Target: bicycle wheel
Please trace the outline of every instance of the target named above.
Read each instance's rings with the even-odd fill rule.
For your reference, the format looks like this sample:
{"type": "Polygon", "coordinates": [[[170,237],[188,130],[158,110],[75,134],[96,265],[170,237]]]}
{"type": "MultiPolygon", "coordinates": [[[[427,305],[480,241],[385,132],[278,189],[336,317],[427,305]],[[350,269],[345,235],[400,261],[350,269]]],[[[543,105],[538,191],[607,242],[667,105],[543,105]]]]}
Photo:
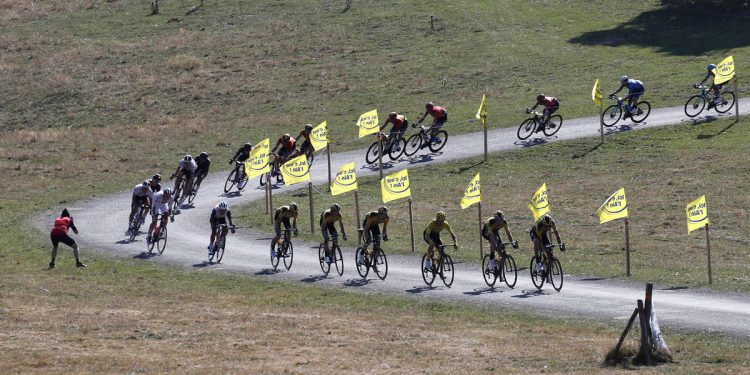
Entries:
{"type": "Polygon", "coordinates": [[[559,115],[554,115],[549,118],[547,123],[543,129],[543,133],[547,136],[552,136],[557,133],[560,129],[562,125],[563,121],[562,117],[559,115]]]}
{"type": "Polygon", "coordinates": [[[529,270],[533,285],[538,289],[542,290],[541,289],[544,283],[544,279],[543,274],[537,271],[537,263],[539,263],[539,258],[535,255],[531,260],[529,270]]]}
{"type": "Polygon", "coordinates": [[[423,140],[421,133],[418,133],[413,135],[407,139],[405,148],[404,149],[404,155],[409,156],[413,155],[421,148],[423,140]]]}
{"type": "Polygon", "coordinates": [[[551,274],[551,283],[554,289],[559,292],[561,290],[563,283],[563,271],[560,263],[558,259],[553,257],[550,263],[550,269],[549,273],[551,274]]]}
{"type": "Polygon", "coordinates": [[[361,277],[366,279],[367,275],[369,272],[369,265],[365,257],[364,251],[362,247],[357,247],[355,254],[355,264],[357,268],[357,271],[361,277]],[[364,259],[364,261],[360,263],[358,259],[364,259]]]}
{"type": "MultiPolygon", "coordinates": [[[[224,189],[224,193],[228,193],[232,188],[235,184],[236,174],[238,170],[235,167],[229,174],[225,182],[224,189]]],[[[262,174],[261,179],[261,185],[263,185],[262,180],[262,174]]]]}
{"type": "Polygon", "coordinates": [[[187,197],[188,204],[192,205],[193,202],[195,198],[196,194],[195,190],[192,191],[187,197]]]}
{"type": "Polygon", "coordinates": [[[242,177],[237,182],[237,186],[238,190],[242,190],[246,187],[249,180],[247,174],[240,172],[238,173],[242,173],[242,177]]]}
{"type": "Polygon", "coordinates": [[[270,255],[271,263],[275,271],[277,269],[280,261],[279,250],[275,249],[277,244],[274,240],[272,240],[271,245],[271,251],[270,255]]]}
{"type": "Polygon", "coordinates": [[[490,287],[493,287],[495,283],[497,278],[497,274],[489,267],[490,259],[490,254],[485,254],[482,261],[481,269],[485,283],[490,287]]]}
{"type": "Polygon", "coordinates": [[[382,249],[377,249],[374,255],[372,267],[379,279],[385,280],[388,272],[388,264],[386,256],[382,249]]]}
{"type": "Polygon", "coordinates": [[[651,107],[650,103],[645,101],[641,101],[636,104],[635,114],[631,115],[631,120],[635,123],[641,123],[647,118],[650,113],[651,107]]]}
{"type": "Polygon", "coordinates": [[[394,141],[390,147],[389,154],[390,159],[392,160],[396,160],[401,157],[401,156],[404,152],[406,148],[406,142],[407,141],[402,138],[399,139],[395,141],[394,141]]]}
{"type": "MultiPolygon", "coordinates": [[[[158,252],[158,248],[156,246],[157,242],[152,238],[151,242],[147,242],[147,246],[148,254],[150,255],[154,253],[154,247],[155,249],[156,247],[158,252]]],[[[151,233],[149,227],[149,234],[151,233]]]]}
{"type": "Polygon", "coordinates": [[[443,130],[438,131],[430,142],[428,147],[431,152],[438,152],[444,147],[447,142],[448,138],[448,133],[443,130]]]}
{"type": "Polygon", "coordinates": [[[318,253],[319,261],[321,269],[326,276],[327,276],[330,270],[330,263],[326,262],[325,259],[326,255],[325,254],[325,248],[323,243],[321,243],[318,249],[318,253]]]}
{"type": "Polygon", "coordinates": [[[335,243],[333,250],[332,248],[332,255],[335,259],[331,259],[335,262],[335,265],[337,272],[339,276],[342,276],[344,272],[344,262],[340,248],[337,243],[336,245],[335,243]]]}
{"type": "Polygon", "coordinates": [[[293,246],[291,241],[287,241],[289,242],[286,242],[286,247],[283,255],[284,265],[287,270],[290,270],[291,267],[293,262],[293,246]]]}
{"type": "Polygon", "coordinates": [[[380,142],[376,140],[368,149],[366,155],[366,160],[367,164],[373,164],[378,161],[378,156],[380,151],[379,146],[380,142]]]}
{"type": "Polygon", "coordinates": [[[606,108],[602,114],[602,121],[604,126],[610,127],[615,125],[620,119],[622,115],[623,111],[621,107],[617,104],[613,104],[606,108]]]}
{"type": "Polygon", "coordinates": [[[447,254],[445,254],[442,261],[443,263],[443,270],[442,281],[447,287],[451,287],[454,279],[454,270],[452,258],[447,254]]]}
{"type": "Polygon", "coordinates": [[[721,93],[721,97],[723,98],[723,102],[715,106],[716,111],[719,113],[725,113],[731,109],[735,105],[736,97],[734,92],[730,91],[725,91],[721,93]]]}
{"type": "Polygon", "coordinates": [[[424,254],[422,258],[420,269],[421,267],[421,271],[424,282],[429,286],[432,286],[433,283],[435,278],[435,274],[430,267],[430,269],[426,269],[427,254],[424,254]]]}
{"type": "Polygon", "coordinates": [[[517,281],[517,269],[516,264],[512,256],[508,254],[502,259],[502,263],[500,267],[502,271],[502,276],[507,286],[512,289],[515,285],[517,281]]]}
{"type": "Polygon", "coordinates": [[[220,263],[222,261],[225,249],[226,237],[223,237],[220,242],[216,250],[215,248],[214,256],[216,260],[216,263],[220,263]]]}
{"type": "Polygon", "coordinates": [[[161,255],[164,251],[166,247],[168,235],[167,228],[166,226],[160,226],[158,239],[157,244],[158,253],[161,255]]]}
{"type": "Polygon", "coordinates": [[[695,95],[690,97],[686,103],[684,109],[685,114],[689,117],[695,117],[701,113],[705,109],[706,102],[705,98],[701,95],[695,95]]]}
{"type": "Polygon", "coordinates": [[[523,121],[519,127],[517,133],[517,135],[520,140],[524,140],[530,137],[534,132],[536,128],[536,122],[532,117],[523,121]]]}
{"type": "MultiPolygon", "coordinates": [[[[213,248],[213,251],[209,251],[208,255],[208,259],[209,263],[213,263],[213,260],[216,254],[216,250],[217,249],[213,248]]],[[[213,243],[211,246],[214,247],[213,243]]]]}

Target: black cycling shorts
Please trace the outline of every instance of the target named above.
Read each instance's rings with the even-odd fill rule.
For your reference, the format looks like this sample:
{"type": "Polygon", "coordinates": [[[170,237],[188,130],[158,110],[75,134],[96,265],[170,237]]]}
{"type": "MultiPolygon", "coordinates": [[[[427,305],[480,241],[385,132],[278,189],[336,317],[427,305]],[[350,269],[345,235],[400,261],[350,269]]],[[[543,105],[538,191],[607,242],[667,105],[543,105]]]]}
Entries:
{"type": "Polygon", "coordinates": [[[67,245],[72,248],[76,245],[76,241],[66,234],[50,234],[50,238],[53,245],[54,246],[58,246],[59,243],[63,243],[67,245]]]}

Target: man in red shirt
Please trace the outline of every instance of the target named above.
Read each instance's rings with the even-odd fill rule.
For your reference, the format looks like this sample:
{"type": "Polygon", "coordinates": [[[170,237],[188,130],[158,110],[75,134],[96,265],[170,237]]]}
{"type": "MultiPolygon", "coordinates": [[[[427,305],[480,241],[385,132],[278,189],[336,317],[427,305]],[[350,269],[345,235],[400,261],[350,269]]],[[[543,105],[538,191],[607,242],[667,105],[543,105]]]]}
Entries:
{"type": "MultiPolygon", "coordinates": [[[[429,134],[433,138],[429,141],[434,142],[437,140],[435,136],[448,119],[448,114],[447,110],[443,107],[435,105],[433,102],[428,102],[425,106],[426,110],[424,114],[416,123],[419,124],[430,114],[433,118],[433,123],[429,134]]],[[[422,146],[428,146],[426,144],[422,146]]]]}
{"type": "Polygon", "coordinates": [[[68,228],[72,229],[75,234],[79,233],[73,222],[73,220],[66,208],[62,210],[61,216],[55,219],[54,225],[50,233],[50,237],[52,244],[51,262],[49,264],[49,268],[51,269],[55,267],[55,262],[58,244],[61,242],[67,245],[73,249],[77,267],[86,267],[86,265],[80,261],[79,254],[79,249],[76,243],[72,238],[68,236],[68,228]]]}
{"type": "Polygon", "coordinates": [[[540,105],[544,107],[542,119],[542,124],[546,124],[549,119],[559,108],[559,102],[555,97],[547,96],[543,94],[538,94],[536,98],[536,102],[534,106],[528,109],[527,113],[530,113],[540,105]]]}

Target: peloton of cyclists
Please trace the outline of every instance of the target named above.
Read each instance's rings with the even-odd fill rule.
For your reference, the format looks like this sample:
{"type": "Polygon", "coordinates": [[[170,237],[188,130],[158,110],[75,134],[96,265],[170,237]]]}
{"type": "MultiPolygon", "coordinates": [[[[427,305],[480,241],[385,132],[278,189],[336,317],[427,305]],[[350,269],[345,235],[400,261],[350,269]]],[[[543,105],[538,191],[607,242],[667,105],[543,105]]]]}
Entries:
{"type": "MultiPolygon", "coordinates": [[[[388,209],[385,205],[381,205],[377,211],[371,211],[365,215],[362,226],[363,228],[363,252],[370,256],[372,252],[368,250],[369,244],[374,240],[372,239],[381,235],[379,224],[383,223],[382,237],[384,241],[389,241],[387,228],[389,221],[388,209]]],[[[364,259],[359,259],[357,260],[360,264],[364,264],[364,259]]]]}
{"type": "Polygon", "coordinates": [[[623,88],[628,87],[628,92],[627,99],[628,101],[625,107],[626,112],[623,117],[624,118],[635,114],[636,106],[638,100],[645,92],[645,88],[642,82],[638,80],[632,79],[625,75],[620,77],[620,87],[609,96],[612,97],[619,93],[623,88]]]}
{"type": "Polygon", "coordinates": [[[341,208],[338,204],[335,203],[330,206],[330,208],[323,211],[320,216],[319,223],[322,232],[325,251],[325,262],[330,263],[333,258],[331,253],[329,244],[328,244],[330,236],[337,236],[337,232],[335,228],[335,223],[338,222],[341,230],[343,239],[347,240],[344,228],[342,216],[340,212],[341,208]]]}
{"type": "Polygon", "coordinates": [[[488,240],[490,244],[490,256],[489,269],[495,269],[495,258],[496,260],[495,251],[501,254],[505,251],[503,246],[499,246],[502,242],[499,231],[502,227],[508,237],[509,242],[513,243],[513,248],[518,249],[518,243],[513,241],[513,237],[509,228],[508,222],[506,220],[502,211],[498,210],[492,217],[484,222],[481,232],[482,237],[488,240]]]}

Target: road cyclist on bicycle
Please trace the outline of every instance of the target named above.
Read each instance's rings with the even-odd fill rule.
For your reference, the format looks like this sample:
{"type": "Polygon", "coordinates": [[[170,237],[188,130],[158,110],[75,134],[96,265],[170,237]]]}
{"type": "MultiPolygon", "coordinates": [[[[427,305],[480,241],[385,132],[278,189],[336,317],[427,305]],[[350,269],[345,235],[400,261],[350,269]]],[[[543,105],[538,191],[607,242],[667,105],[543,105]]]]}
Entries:
{"type": "Polygon", "coordinates": [[[555,113],[559,108],[559,101],[554,97],[539,93],[536,98],[536,102],[533,107],[526,109],[526,113],[530,113],[536,109],[541,104],[544,108],[543,113],[541,121],[541,126],[535,131],[540,132],[545,126],[551,115],[555,113]]]}
{"type": "MultiPolygon", "coordinates": [[[[549,213],[547,213],[540,218],[531,228],[529,234],[534,247],[534,254],[539,261],[536,266],[537,268],[536,272],[542,272],[550,266],[547,264],[542,264],[542,251],[547,251],[547,247],[551,245],[549,237],[549,232],[554,233],[558,246],[563,251],[565,251],[565,246],[562,242],[555,222],[549,213]]],[[[550,255],[547,259],[551,259],[550,255]]]]}
{"type": "MultiPolygon", "coordinates": [[[[296,223],[298,215],[298,207],[297,203],[293,202],[286,206],[282,206],[276,209],[274,215],[274,224],[275,236],[273,240],[277,245],[281,245],[281,225],[284,225],[285,230],[293,230],[294,237],[298,235],[298,231],[296,223]],[[290,224],[290,219],[292,220],[290,224]]],[[[274,248],[272,245],[271,256],[275,256],[274,248]]]]}
{"type": "MultiPolygon", "coordinates": [[[[379,226],[379,224],[383,223],[382,237],[385,242],[389,240],[387,227],[389,222],[388,208],[384,205],[381,205],[377,211],[371,211],[365,215],[362,226],[364,238],[363,239],[363,253],[370,257],[373,253],[369,250],[369,246],[375,237],[380,237],[381,233],[379,226]]],[[[357,263],[364,264],[365,259],[357,259],[357,263]]]]}
{"type": "Polygon", "coordinates": [[[720,96],[720,91],[724,86],[725,83],[719,84],[715,84],[716,72],[717,66],[714,64],[709,64],[707,67],[707,71],[706,75],[702,81],[693,85],[696,88],[700,88],[709,78],[713,78],[713,80],[709,90],[714,93],[714,97],[711,101],[709,105],[712,106],[721,105],[724,99],[720,96]]]}
{"type": "Polygon", "coordinates": [[[300,154],[305,154],[309,160],[312,153],[313,155],[314,150],[312,146],[311,140],[311,136],[313,125],[311,124],[306,124],[303,129],[298,135],[297,139],[305,139],[300,146],[299,151],[300,154]]]}
{"type": "Polygon", "coordinates": [[[156,233],[157,218],[161,214],[161,226],[165,227],[171,214],[171,210],[170,208],[173,201],[172,193],[171,189],[165,188],[164,190],[153,194],[152,198],[151,213],[152,219],[147,236],[147,243],[150,243],[152,238],[152,233],[156,233]]]}
{"type": "Polygon", "coordinates": [[[153,193],[155,193],[161,191],[161,185],[160,183],[162,179],[160,173],[159,175],[158,173],[153,175],[151,179],[149,180],[151,189],[153,193]]]}
{"type": "Polygon", "coordinates": [[[428,244],[427,253],[427,259],[425,263],[425,269],[428,270],[432,268],[432,263],[430,262],[434,259],[434,250],[439,246],[443,245],[442,241],[440,237],[440,232],[443,230],[447,230],[451,236],[452,240],[454,243],[454,249],[458,250],[458,245],[457,238],[446,220],[446,213],[442,211],[438,211],[434,220],[430,221],[423,232],[423,239],[428,244]]]}
{"type": "Polygon", "coordinates": [[[422,148],[427,147],[431,143],[437,141],[436,134],[447,121],[448,119],[448,111],[443,107],[435,105],[433,102],[427,102],[425,106],[426,110],[423,116],[417,121],[416,125],[421,124],[424,119],[430,114],[433,118],[433,123],[430,129],[430,134],[431,138],[429,141],[422,145],[422,148]]]}
{"type": "Polygon", "coordinates": [[[278,156],[274,162],[276,165],[276,170],[280,172],[280,167],[287,161],[296,155],[299,152],[296,148],[296,140],[287,133],[283,135],[278,140],[271,153],[276,154],[278,148],[278,156]]]}
{"type": "Polygon", "coordinates": [[[497,252],[502,256],[505,251],[500,235],[499,230],[504,228],[505,234],[509,237],[509,242],[513,243],[513,248],[518,249],[518,243],[514,241],[507,220],[506,220],[502,211],[498,210],[492,217],[484,222],[481,232],[482,237],[488,240],[490,244],[490,254],[489,269],[495,269],[495,259],[500,259],[495,257],[495,252],[497,252]]]}
{"type": "Polygon", "coordinates": [[[197,163],[197,168],[195,172],[196,180],[194,185],[197,189],[200,185],[203,180],[207,175],[209,171],[210,167],[211,161],[207,152],[201,152],[195,159],[196,165],[197,163]]]}
{"type": "Polygon", "coordinates": [[[330,264],[333,258],[330,249],[329,242],[330,236],[337,236],[338,234],[335,227],[335,223],[338,222],[340,227],[343,239],[347,240],[344,228],[342,216],[340,212],[341,208],[336,202],[330,206],[330,208],[323,211],[320,216],[319,224],[322,232],[325,251],[325,262],[330,264]]]}
{"type": "Polygon", "coordinates": [[[211,233],[208,247],[209,259],[213,254],[216,247],[215,241],[218,235],[217,230],[220,224],[223,224],[221,236],[225,237],[229,229],[226,225],[228,220],[229,224],[233,233],[235,225],[232,223],[231,212],[228,207],[228,204],[224,201],[220,201],[212,210],[210,217],[211,233]]]}
{"type": "Polygon", "coordinates": [[[134,217],[136,213],[140,208],[143,204],[147,208],[151,206],[151,198],[154,193],[151,187],[151,181],[147,180],[142,183],[137,185],[134,187],[131,202],[131,212],[130,212],[126,234],[130,234],[133,228],[132,227],[134,217]]]}
{"type": "MultiPolygon", "coordinates": [[[[392,126],[388,137],[391,138],[395,137],[395,141],[401,139],[408,128],[409,123],[407,118],[404,115],[398,114],[395,112],[390,112],[385,122],[381,125],[380,129],[381,133],[389,123],[393,125],[392,126]]],[[[398,142],[394,142],[394,147],[399,147],[398,142]]]]}
{"type": "Polygon", "coordinates": [[[235,169],[239,169],[241,174],[237,180],[240,181],[244,178],[245,174],[244,162],[248,159],[253,148],[253,145],[250,143],[246,143],[238,149],[234,156],[230,159],[229,164],[235,164],[235,169]]]}
{"type": "Polygon", "coordinates": [[[180,199],[176,206],[176,212],[179,212],[179,209],[187,196],[192,189],[195,173],[197,168],[197,164],[191,155],[187,154],[180,161],[176,170],[169,179],[175,179],[175,184],[173,190],[176,196],[174,198],[175,200],[180,199]],[[180,190],[180,184],[181,177],[185,178],[184,186],[183,184],[180,190]]]}
{"type": "Polygon", "coordinates": [[[618,93],[624,88],[627,87],[628,89],[628,93],[627,97],[628,103],[625,107],[626,112],[623,116],[623,119],[633,115],[637,107],[636,106],[640,97],[645,93],[645,88],[642,82],[638,80],[633,79],[625,75],[620,77],[620,81],[621,85],[618,89],[609,95],[609,97],[614,97],[618,93]]]}

